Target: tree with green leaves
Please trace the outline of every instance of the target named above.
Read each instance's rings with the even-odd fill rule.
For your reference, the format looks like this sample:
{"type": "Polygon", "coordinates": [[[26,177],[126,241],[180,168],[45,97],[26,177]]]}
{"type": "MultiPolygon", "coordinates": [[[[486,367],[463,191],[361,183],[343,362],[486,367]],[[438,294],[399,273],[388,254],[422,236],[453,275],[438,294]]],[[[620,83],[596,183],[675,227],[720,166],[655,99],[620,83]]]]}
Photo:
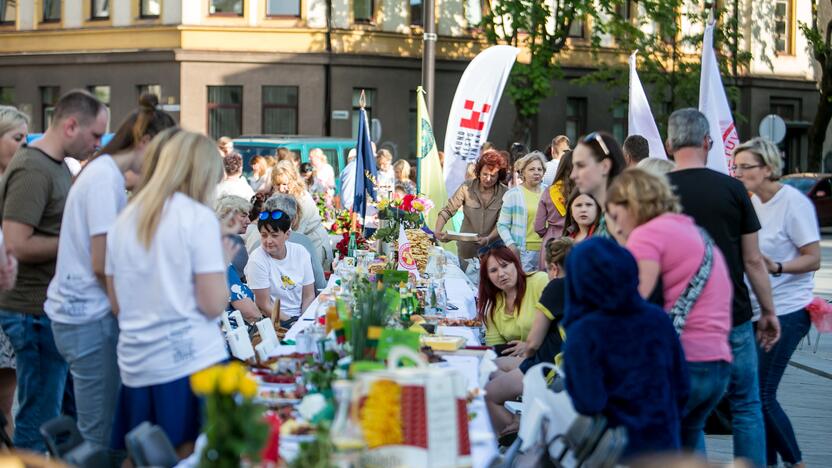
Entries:
{"type": "Polygon", "coordinates": [[[550,1],[530,0],[487,0],[487,12],[483,17],[481,25],[489,44],[506,44],[525,49],[528,54],[528,61],[518,60],[514,65],[508,85],[507,91],[515,106],[517,114],[512,133],[513,141],[527,142],[529,138],[529,129],[533,126],[535,117],[539,111],[541,103],[551,93],[552,81],[557,75],[559,68],[554,58],[564,49],[573,21],[595,14],[594,0],[554,0],[550,1]]]}
{"type": "MultiPolygon", "coordinates": [[[[810,170],[820,170],[824,142],[828,126],[832,117],[832,41],[832,18],[823,25],[818,15],[819,0],[812,1],[812,17],[811,24],[800,22],[799,27],[809,42],[813,56],[818,63],[821,76],[818,82],[819,101],[815,117],[808,131],[809,146],[808,150],[810,170]]],[[[832,1],[829,1],[828,9],[832,10],[832,1]]]]}
{"type": "MultiPolygon", "coordinates": [[[[661,132],[670,112],[681,107],[697,107],[701,69],[700,58],[703,36],[697,27],[694,34],[683,34],[679,29],[679,24],[682,19],[691,24],[705,26],[711,15],[718,21],[714,33],[714,42],[728,98],[735,103],[739,98],[738,77],[751,61],[751,53],[741,49],[742,34],[739,27],[739,15],[738,2],[709,10],[710,4],[702,9],[687,0],[641,0],[630,3],[631,7],[640,9],[627,15],[615,14],[609,16],[597,26],[600,32],[612,38],[617,48],[627,54],[638,51],[638,66],[639,78],[648,90],[654,116],[661,132]]],[[[624,63],[599,63],[598,69],[578,80],[581,84],[601,83],[611,89],[627,89],[629,77],[624,63]]],[[[627,94],[623,92],[619,97],[621,103],[627,102],[627,94]]],[[[600,50],[594,47],[592,53],[597,57],[600,50]]],[[[743,119],[735,113],[735,120],[743,119]]],[[[618,5],[618,12],[622,12],[622,7],[618,5]]]]}

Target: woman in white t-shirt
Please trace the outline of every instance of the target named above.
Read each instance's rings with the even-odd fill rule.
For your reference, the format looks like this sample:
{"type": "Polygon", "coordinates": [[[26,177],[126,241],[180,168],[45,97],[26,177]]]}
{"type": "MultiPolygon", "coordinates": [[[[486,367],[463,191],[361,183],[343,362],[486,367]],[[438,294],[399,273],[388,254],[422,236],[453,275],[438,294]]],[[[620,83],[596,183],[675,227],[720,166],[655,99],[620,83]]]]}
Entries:
{"type": "MultiPolygon", "coordinates": [[[[812,323],[805,308],[813,298],[813,274],[820,268],[820,255],[818,219],[812,203],[805,195],[793,187],[778,182],[782,172],[780,153],[776,146],[767,140],[757,137],[736,148],[733,169],[748,191],[753,193],[752,202],[760,222],[759,245],[771,277],[772,297],[781,328],[780,340],[767,352],[758,348],[760,393],[765,423],[767,447],[767,465],[776,466],[778,453],[787,466],[802,466],[802,456],[789,419],[776,399],[777,389],[786,367],[799,342],[807,333],[812,323]]],[[[761,308],[752,293],[751,299],[756,318],[761,308]]]]}
{"type": "Polygon", "coordinates": [[[113,447],[124,448],[124,435],[144,421],[161,426],[182,457],[190,452],[200,429],[201,411],[199,399],[191,391],[188,376],[229,358],[217,319],[227,306],[229,295],[225,272],[232,252],[224,251],[220,223],[209,204],[223,173],[222,161],[214,141],[200,134],[180,130],[162,150],[154,172],[140,192],[119,216],[107,239],[106,271],[108,292],[119,323],[120,332],[117,353],[122,382],[113,430],[113,447]]]}
{"type": "Polygon", "coordinates": [[[156,109],[159,100],[154,95],[146,94],[140,98],[140,107],[125,119],[110,142],[86,165],[72,186],[65,205],[59,243],[55,274],[49,285],[44,309],[50,320],[57,349],[69,365],[73,379],[79,429],[84,439],[98,446],[109,447],[117,393],[120,383],[116,358],[118,326],[105,290],[105,255],[107,234],[127,202],[126,190],[134,190],[137,175],[141,174],[146,154],[156,154],[175,131],[175,120],[167,113],[156,109]]]}
{"type": "Polygon", "coordinates": [[[288,328],[306,309],[315,298],[312,258],[303,246],[289,242],[293,220],[291,216],[277,207],[277,199],[271,198],[265,202],[257,223],[261,238],[261,245],[250,254],[245,273],[249,288],[254,292],[256,304],[265,316],[271,315],[276,299],[280,301],[280,318],[281,325],[288,328]]]}

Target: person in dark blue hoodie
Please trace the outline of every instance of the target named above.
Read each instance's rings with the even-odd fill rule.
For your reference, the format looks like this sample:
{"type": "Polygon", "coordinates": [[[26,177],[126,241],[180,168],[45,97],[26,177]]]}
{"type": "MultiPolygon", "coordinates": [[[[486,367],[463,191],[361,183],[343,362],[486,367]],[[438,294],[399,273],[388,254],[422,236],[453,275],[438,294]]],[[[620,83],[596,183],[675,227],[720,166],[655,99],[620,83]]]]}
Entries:
{"type": "Polygon", "coordinates": [[[566,331],[564,350],[565,385],[577,412],[589,416],[604,415],[610,427],[625,426],[628,432],[629,444],[623,455],[624,459],[643,454],[681,450],[680,421],[689,392],[689,379],[682,348],[671,321],[662,309],[645,301],[638,293],[638,270],[636,261],[628,251],[610,240],[594,237],[576,245],[568,257],[566,264],[566,309],[562,324],[566,331]]]}

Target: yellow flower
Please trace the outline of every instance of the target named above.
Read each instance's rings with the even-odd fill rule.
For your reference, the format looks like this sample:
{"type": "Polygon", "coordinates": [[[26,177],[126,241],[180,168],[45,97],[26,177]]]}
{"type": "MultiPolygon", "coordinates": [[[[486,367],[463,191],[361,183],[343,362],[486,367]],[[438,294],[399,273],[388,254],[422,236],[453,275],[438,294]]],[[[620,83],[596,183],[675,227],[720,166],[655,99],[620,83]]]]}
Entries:
{"type": "Polygon", "coordinates": [[[386,445],[402,444],[403,438],[401,415],[401,388],[396,382],[389,380],[378,380],[372,383],[363,407],[360,412],[360,419],[363,432],[369,448],[373,448],[386,445]]]}
{"type": "Polygon", "coordinates": [[[191,387],[195,394],[200,395],[207,395],[215,390],[219,368],[214,366],[202,370],[191,375],[190,379],[191,387]]]}
{"type": "Polygon", "coordinates": [[[240,381],[239,386],[239,391],[242,396],[247,399],[251,399],[256,395],[257,391],[257,384],[254,380],[247,376],[240,381]]]}
{"type": "Polygon", "coordinates": [[[414,200],[411,204],[414,209],[418,212],[422,212],[425,210],[425,206],[420,201],[414,200]]]}
{"type": "Polygon", "coordinates": [[[378,206],[377,205],[378,210],[383,210],[387,208],[389,204],[389,200],[387,199],[381,199],[383,200],[379,201],[378,206]]]}
{"type": "Polygon", "coordinates": [[[218,380],[219,390],[221,394],[230,395],[237,391],[240,378],[241,377],[238,370],[231,365],[226,366],[220,371],[218,380]]]}

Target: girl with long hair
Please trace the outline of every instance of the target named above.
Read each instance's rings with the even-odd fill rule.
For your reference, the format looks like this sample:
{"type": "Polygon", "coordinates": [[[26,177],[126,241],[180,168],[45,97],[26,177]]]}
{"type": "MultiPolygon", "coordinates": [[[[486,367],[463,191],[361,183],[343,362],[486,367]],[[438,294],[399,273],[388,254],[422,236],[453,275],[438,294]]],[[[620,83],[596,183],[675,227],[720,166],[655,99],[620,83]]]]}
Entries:
{"type": "Polygon", "coordinates": [[[69,365],[73,380],[79,430],[86,440],[98,446],[109,446],[117,393],[120,383],[116,354],[118,325],[106,293],[105,266],[107,236],[119,213],[127,203],[127,192],[135,187],[147,154],[155,154],[175,131],[175,121],[168,113],[155,109],[159,99],[154,95],[145,94],[140,97],[139,106],[122,123],[112,140],[87,163],[70,189],[64,209],[55,274],[49,285],[44,309],[51,321],[57,349],[69,365]]]}
{"type": "Polygon", "coordinates": [[[107,286],[111,304],[118,318],[120,331],[117,353],[122,384],[117,405],[113,434],[113,444],[117,450],[124,447],[124,435],[144,421],[161,426],[182,457],[191,452],[200,428],[201,410],[199,401],[190,388],[189,375],[228,359],[224,340],[216,320],[227,306],[229,295],[226,279],[226,269],[233,252],[223,246],[221,224],[211,208],[216,187],[223,176],[222,160],[214,141],[202,135],[182,130],[174,135],[161,151],[155,172],[118,218],[108,235],[106,263],[107,286]]]}

